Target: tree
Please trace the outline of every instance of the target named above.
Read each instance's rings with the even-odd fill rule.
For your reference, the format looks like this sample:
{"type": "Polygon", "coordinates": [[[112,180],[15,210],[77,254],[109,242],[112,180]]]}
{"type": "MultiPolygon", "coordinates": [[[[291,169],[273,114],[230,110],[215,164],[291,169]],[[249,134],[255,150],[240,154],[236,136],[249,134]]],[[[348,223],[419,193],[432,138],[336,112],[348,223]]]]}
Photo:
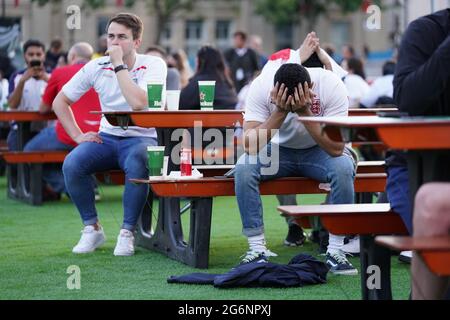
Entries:
{"type": "Polygon", "coordinates": [[[382,0],[306,0],[256,0],[255,6],[255,10],[257,14],[261,15],[276,26],[290,24],[301,24],[302,20],[306,20],[308,24],[308,30],[313,30],[317,20],[322,15],[326,15],[330,10],[332,8],[337,6],[343,13],[350,13],[365,8],[371,3],[381,5],[382,0]]]}

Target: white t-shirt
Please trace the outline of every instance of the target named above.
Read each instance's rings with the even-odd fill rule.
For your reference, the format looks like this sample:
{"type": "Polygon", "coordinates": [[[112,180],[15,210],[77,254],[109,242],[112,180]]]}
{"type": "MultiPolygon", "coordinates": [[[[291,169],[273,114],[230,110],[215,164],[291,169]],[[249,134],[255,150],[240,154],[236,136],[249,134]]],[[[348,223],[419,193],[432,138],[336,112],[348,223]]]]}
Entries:
{"type": "MultiPolygon", "coordinates": [[[[39,110],[39,106],[41,101],[41,98],[44,92],[47,85],[47,82],[41,79],[37,80],[33,77],[32,77],[25,81],[23,91],[20,102],[17,108],[17,110],[31,111],[35,111],[39,110]]],[[[17,88],[20,80],[24,73],[21,73],[16,75],[14,79],[14,88],[17,88]]]]}
{"type": "Polygon", "coordinates": [[[358,75],[352,74],[348,74],[344,79],[345,86],[346,86],[349,94],[350,108],[358,108],[361,99],[369,92],[370,88],[366,81],[358,75]]]}
{"type": "MultiPolygon", "coordinates": [[[[276,109],[276,106],[270,102],[270,92],[274,85],[274,76],[279,67],[285,63],[300,63],[298,51],[290,50],[289,54],[287,51],[279,58],[275,60],[270,60],[264,67],[261,73],[252,83],[247,97],[244,120],[249,121],[265,122],[276,109]]],[[[348,95],[344,84],[336,74],[330,71],[320,68],[308,68],[311,79],[314,84],[313,91],[316,95],[311,108],[312,113],[316,116],[348,116],[348,95]]],[[[271,142],[285,147],[299,149],[304,149],[312,147],[317,144],[302,123],[298,119],[298,115],[294,113],[289,113],[276,135],[272,138],[271,142]]]]}
{"type": "Polygon", "coordinates": [[[380,77],[375,80],[370,87],[369,91],[366,95],[362,97],[361,102],[364,106],[369,108],[374,106],[379,97],[385,96],[393,98],[393,83],[394,75],[386,75],[381,77],[380,77]]]}
{"type": "MultiPolygon", "coordinates": [[[[106,56],[92,60],[76,73],[74,77],[62,88],[63,93],[72,101],[76,101],[86,92],[92,87],[98,93],[102,111],[131,111],[132,109],[127,102],[119,86],[116,75],[110,62],[110,58],[106,56]]],[[[135,65],[128,70],[133,81],[141,88],[147,92],[147,83],[150,81],[160,81],[164,83],[163,90],[163,99],[165,99],[165,85],[167,73],[167,68],[166,64],[161,58],[147,55],[136,54],[136,60],[135,65]]],[[[100,132],[108,133],[112,135],[129,137],[136,136],[141,136],[156,137],[156,130],[153,128],[143,128],[135,126],[131,126],[126,130],[109,124],[105,117],[102,117],[100,125],[100,132]]]]}

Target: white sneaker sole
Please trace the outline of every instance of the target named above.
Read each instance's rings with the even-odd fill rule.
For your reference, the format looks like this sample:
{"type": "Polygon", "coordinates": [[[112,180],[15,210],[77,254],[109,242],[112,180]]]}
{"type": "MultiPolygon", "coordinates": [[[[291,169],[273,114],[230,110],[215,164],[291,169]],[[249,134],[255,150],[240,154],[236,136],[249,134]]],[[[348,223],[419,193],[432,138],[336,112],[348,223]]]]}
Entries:
{"type": "Polygon", "coordinates": [[[332,270],[328,271],[336,275],[358,275],[358,270],[354,269],[355,270],[347,270],[331,271],[332,270]]]}
{"type": "Polygon", "coordinates": [[[87,250],[76,250],[75,247],[72,251],[72,253],[77,254],[82,254],[94,252],[97,248],[104,244],[106,239],[104,237],[100,239],[91,249],[87,250]]]}
{"type": "Polygon", "coordinates": [[[134,255],[134,251],[132,252],[121,252],[114,250],[114,256],[130,256],[134,255]]]}

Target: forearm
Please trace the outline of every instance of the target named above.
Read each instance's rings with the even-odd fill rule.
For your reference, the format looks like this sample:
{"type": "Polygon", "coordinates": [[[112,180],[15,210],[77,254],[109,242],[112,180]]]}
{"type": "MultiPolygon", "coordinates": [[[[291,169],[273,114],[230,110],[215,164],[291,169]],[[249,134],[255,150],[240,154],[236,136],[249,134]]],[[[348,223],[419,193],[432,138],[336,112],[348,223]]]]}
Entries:
{"type": "Polygon", "coordinates": [[[277,110],[271,114],[271,115],[266,121],[256,126],[248,128],[244,128],[244,148],[246,153],[253,155],[257,154],[271,139],[275,135],[277,131],[281,126],[285,119],[288,113],[280,110],[277,110]]]}
{"type": "Polygon", "coordinates": [[[43,114],[49,113],[51,110],[51,105],[49,105],[41,101],[41,103],[39,107],[39,112],[43,114]]]}
{"type": "Polygon", "coordinates": [[[17,109],[21,101],[22,96],[24,87],[24,82],[20,81],[19,82],[18,84],[10,96],[8,100],[8,104],[11,109],[17,109]]]}
{"type": "Polygon", "coordinates": [[[79,127],[76,122],[72,111],[70,107],[71,101],[66,97],[62,91],[61,91],[54,100],[53,105],[53,109],[59,120],[67,133],[73,140],[82,133],[81,129],[79,127]]]}
{"type": "MultiPolygon", "coordinates": [[[[326,152],[333,157],[341,156],[343,152],[345,144],[342,142],[337,142],[330,139],[322,129],[320,123],[308,123],[304,122],[303,124],[316,143],[326,152]]],[[[306,114],[298,114],[301,116],[313,116],[309,109],[306,114]]]]}
{"type": "Polygon", "coordinates": [[[116,73],[118,82],[122,93],[126,100],[133,110],[142,110],[148,107],[148,103],[146,93],[144,90],[134,83],[129,75],[127,71],[120,71],[116,73]]]}

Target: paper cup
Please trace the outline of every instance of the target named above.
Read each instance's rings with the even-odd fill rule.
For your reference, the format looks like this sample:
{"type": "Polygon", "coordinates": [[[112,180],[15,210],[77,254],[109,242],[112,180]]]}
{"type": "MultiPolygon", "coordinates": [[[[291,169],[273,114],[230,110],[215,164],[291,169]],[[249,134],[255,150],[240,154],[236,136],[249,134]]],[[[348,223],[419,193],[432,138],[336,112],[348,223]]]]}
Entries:
{"type": "Polygon", "coordinates": [[[179,109],[180,90],[167,90],[166,93],[166,100],[167,110],[171,111],[175,111],[179,109]]]}
{"type": "Polygon", "coordinates": [[[148,105],[150,109],[161,110],[163,106],[162,103],[162,99],[163,83],[159,82],[149,82],[147,85],[147,89],[148,105]]]}
{"type": "Polygon", "coordinates": [[[162,170],[163,168],[164,158],[164,154],[165,146],[148,146],[147,148],[148,156],[148,160],[149,176],[162,176],[163,174],[162,170]]]}
{"type": "Polygon", "coordinates": [[[199,91],[200,104],[201,110],[213,110],[213,106],[215,93],[215,85],[216,81],[198,81],[199,91]]]}

